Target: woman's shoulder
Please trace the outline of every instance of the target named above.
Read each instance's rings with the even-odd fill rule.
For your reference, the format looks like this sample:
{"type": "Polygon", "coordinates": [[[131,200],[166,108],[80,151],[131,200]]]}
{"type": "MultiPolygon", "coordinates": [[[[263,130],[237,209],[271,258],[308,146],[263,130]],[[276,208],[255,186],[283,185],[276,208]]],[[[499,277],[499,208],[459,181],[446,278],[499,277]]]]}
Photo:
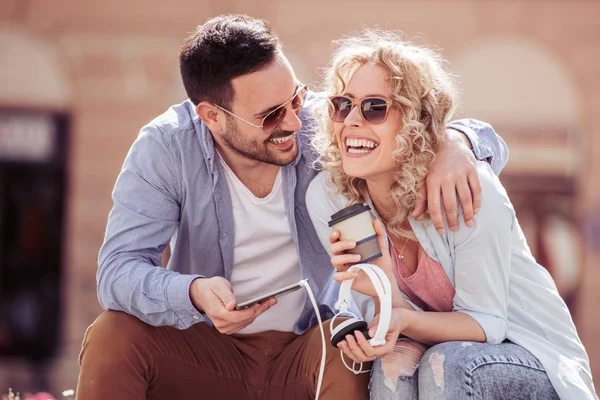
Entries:
{"type": "Polygon", "coordinates": [[[475,216],[475,226],[469,227],[465,224],[463,208],[459,200],[458,209],[458,230],[454,232],[450,231],[444,209],[442,204],[442,210],[446,227],[445,233],[440,236],[432,222],[429,218],[423,218],[416,220],[410,219],[414,230],[419,233],[425,234],[433,241],[440,237],[443,243],[460,243],[467,240],[474,235],[479,235],[484,232],[505,231],[512,226],[515,213],[506,191],[497,175],[493,171],[491,167],[487,162],[479,161],[476,166],[481,187],[481,203],[479,211],[475,216]],[[454,239],[450,238],[452,235],[454,239]]]}
{"type": "Polygon", "coordinates": [[[494,172],[490,164],[484,161],[478,161],[476,166],[481,187],[481,204],[479,213],[485,213],[485,215],[493,215],[498,213],[501,211],[507,211],[512,214],[514,211],[506,190],[502,184],[499,177],[494,172]]]}
{"type": "Polygon", "coordinates": [[[330,175],[329,171],[322,170],[314,177],[309,186],[309,188],[315,187],[316,188],[312,190],[317,190],[318,186],[323,184],[328,181],[330,181],[330,175]]]}
{"type": "Polygon", "coordinates": [[[484,237],[494,238],[500,233],[510,235],[515,217],[515,213],[506,191],[499,178],[493,171],[490,165],[486,162],[479,161],[477,165],[477,169],[481,188],[481,202],[479,210],[475,216],[475,225],[471,227],[466,226],[462,207],[459,206],[459,214],[458,216],[459,228],[456,232],[451,233],[447,230],[447,234],[453,234],[455,244],[459,244],[467,241],[474,236],[478,236],[482,242],[484,237]]]}
{"type": "Polygon", "coordinates": [[[309,198],[314,199],[329,198],[334,199],[339,198],[340,200],[345,198],[339,193],[332,180],[329,172],[323,170],[316,175],[311,182],[307,190],[307,202],[309,198]]]}
{"type": "Polygon", "coordinates": [[[321,197],[326,196],[326,186],[327,182],[330,182],[330,174],[326,171],[321,171],[313,178],[308,187],[306,195],[306,200],[308,204],[311,200],[316,200],[321,197]]]}
{"type": "Polygon", "coordinates": [[[313,179],[309,185],[306,195],[306,202],[309,212],[317,213],[321,211],[329,213],[333,210],[337,211],[345,207],[347,202],[347,198],[339,192],[333,183],[330,177],[330,173],[327,171],[320,171],[313,179]]]}

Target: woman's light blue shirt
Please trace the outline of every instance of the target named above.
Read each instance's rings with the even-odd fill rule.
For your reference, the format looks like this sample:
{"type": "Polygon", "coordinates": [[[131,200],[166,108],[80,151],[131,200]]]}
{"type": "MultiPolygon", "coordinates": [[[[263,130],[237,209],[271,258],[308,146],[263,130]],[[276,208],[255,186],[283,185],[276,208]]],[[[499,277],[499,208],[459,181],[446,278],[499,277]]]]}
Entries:
{"type": "MultiPolygon", "coordinates": [[[[482,188],[481,206],[473,227],[466,227],[460,211],[459,216],[459,229],[454,233],[447,228],[445,234],[439,235],[430,219],[418,220],[408,218],[420,244],[429,256],[441,264],[456,292],[453,302],[453,311],[468,314],[478,322],[485,332],[487,343],[497,344],[507,339],[527,349],[542,363],[552,383],[561,399],[597,399],[592,380],[588,357],[579,337],[567,307],[558,292],[555,283],[547,271],[535,261],[516,218],[515,211],[500,181],[488,163],[478,162],[478,170],[482,188]]],[[[328,238],[330,231],[327,222],[332,214],[348,205],[348,199],[336,193],[327,172],[321,172],[311,183],[307,192],[307,207],[316,230],[324,246],[329,249],[328,238]]]]}

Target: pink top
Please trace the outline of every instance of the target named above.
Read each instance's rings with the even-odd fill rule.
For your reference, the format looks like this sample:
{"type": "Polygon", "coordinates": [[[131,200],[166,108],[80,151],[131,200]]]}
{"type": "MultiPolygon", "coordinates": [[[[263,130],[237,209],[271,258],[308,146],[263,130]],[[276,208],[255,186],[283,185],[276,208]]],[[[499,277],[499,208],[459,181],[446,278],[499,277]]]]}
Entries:
{"type": "Polygon", "coordinates": [[[426,311],[450,312],[453,308],[453,299],[455,294],[455,290],[449,281],[440,263],[436,262],[423,251],[418,263],[416,271],[412,275],[398,255],[393,246],[389,246],[393,267],[393,272],[401,291],[415,304],[426,311]]]}

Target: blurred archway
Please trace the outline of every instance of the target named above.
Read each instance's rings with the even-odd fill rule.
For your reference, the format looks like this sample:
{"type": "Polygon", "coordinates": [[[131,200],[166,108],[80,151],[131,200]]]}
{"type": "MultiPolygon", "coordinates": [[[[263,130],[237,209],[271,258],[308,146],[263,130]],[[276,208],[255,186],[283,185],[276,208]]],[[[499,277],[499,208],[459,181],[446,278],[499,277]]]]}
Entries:
{"type": "Polygon", "coordinates": [[[549,270],[556,282],[561,294],[573,311],[582,268],[582,234],[577,207],[582,168],[585,164],[581,130],[581,107],[577,88],[560,60],[537,43],[522,38],[502,37],[482,40],[470,46],[453,61],[452,70],[459,75],[459,85],[463,92],[463,100],[460,113],[491,122],[507,143],[510,150],[510,161],[500,177],[508,191],[531,249],[538,262],[549,270]]]}

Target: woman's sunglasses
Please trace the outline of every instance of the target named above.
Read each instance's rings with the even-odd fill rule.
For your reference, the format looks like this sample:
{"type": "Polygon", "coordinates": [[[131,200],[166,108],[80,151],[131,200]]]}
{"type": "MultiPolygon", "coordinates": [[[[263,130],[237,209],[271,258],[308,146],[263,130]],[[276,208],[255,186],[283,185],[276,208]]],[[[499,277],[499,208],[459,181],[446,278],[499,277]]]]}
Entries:
{"type": "Polygon", "coordinates": [[[255,124],[214,103],[212,104],[214,105],[223,111],[243,121],[250,125],[263,130],[266,134],[270,134],[280,126],[285,118],[287,110],[287,105],[290,104],[297,116],[300,112],[305,100],[308,89],[307,85],[298,87],[294,95],[288,100],[264,116],[260,125],[255,124]]]}
{"type": "Polygon", "coordinates": [[[393,103],[393,100],[380,97],[369,97],[361,99],[356,99],[345,96],[332,96],[328,98],[334,109],[330,112],[330,119],[335,122],[343,122],[350,113],[355,104],[359,106],[359,113],[366,122],[373,124],[378,124],[382,123],[386,120],[389,110],[393,103]]]}

